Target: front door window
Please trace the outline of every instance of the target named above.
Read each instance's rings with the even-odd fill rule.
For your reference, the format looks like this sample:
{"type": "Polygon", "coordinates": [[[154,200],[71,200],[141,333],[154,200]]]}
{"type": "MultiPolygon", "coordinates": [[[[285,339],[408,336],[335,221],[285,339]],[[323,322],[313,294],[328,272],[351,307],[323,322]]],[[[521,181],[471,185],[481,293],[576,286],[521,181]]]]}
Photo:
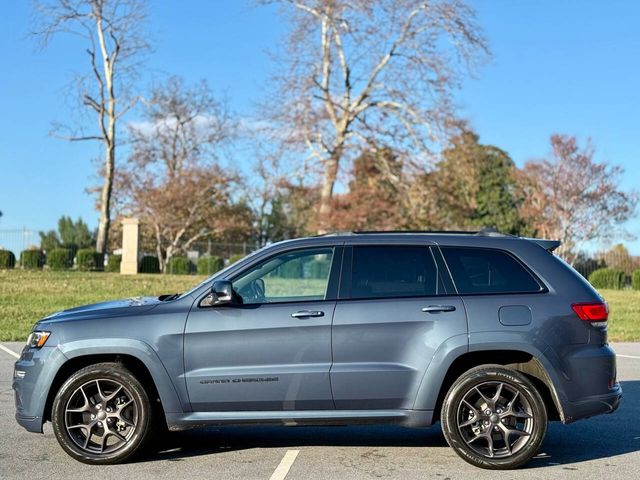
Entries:
{"type": "Polygon", "coordinates": [[[334,248],[321,248],[298,250],[287,252],[267,259],[232,281],[234,289],[242,299],[243,304],[259,304],[326,300],[334,248]]]}

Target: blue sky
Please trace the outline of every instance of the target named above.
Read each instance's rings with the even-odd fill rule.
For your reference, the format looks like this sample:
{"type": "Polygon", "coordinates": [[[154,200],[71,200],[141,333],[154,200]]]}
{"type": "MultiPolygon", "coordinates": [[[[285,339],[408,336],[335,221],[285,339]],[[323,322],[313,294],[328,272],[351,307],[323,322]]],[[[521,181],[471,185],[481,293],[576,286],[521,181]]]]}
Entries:
{"type": "MultiPolygon", "coordinates": [[[[519,165],[532,158],[544,157],[549,151],[548,137],[555,132],[574,134],[583,140],[590,136],[597,148],[597,158],[622,165],[626,171],[622,183],[625,188],[640,188],[640,35],[637,23],[640,18],[640,2],[628,1],[472,0],[491,45],[494,59],[465,83],[457,98],[461,116],[468,117],[483,141],[504,148],[519,165]]],[[[47,136],[53,121],[68,119],[71,110],[66,88],[74,72],[82,72],[86,67],[83,51],[74,38],[59,38],[45,51],[39,51],[33,38],[29,38],[30,1],[3,2],[0,20],[0,113],[0,212],[0,230],[25,227],[36,230],[54,228],[60,215],[80,216],[93,227],[98,223],[93,198],[85,190],[97,182],[91,160],[99,155],[96,144],[73,144],[47,136]]],[[[237,114],[249,116],[255,103],[261,99],[262,89],[273,68],[266,51],[275,47],[287,28],[272,8],[258,7],[244,0],[150,1],[149,29],[155,50],[149,60],[143,84],[167,74],[178,74],[193,82],[204,77],[216,92],[226,94],[237,114]]],[[[640,239],[640,221],[637,216],[628,223],[628,230],[640,239]]],[[[640,254],[640,240],[627,243],[633,254],[640,254]]]]}

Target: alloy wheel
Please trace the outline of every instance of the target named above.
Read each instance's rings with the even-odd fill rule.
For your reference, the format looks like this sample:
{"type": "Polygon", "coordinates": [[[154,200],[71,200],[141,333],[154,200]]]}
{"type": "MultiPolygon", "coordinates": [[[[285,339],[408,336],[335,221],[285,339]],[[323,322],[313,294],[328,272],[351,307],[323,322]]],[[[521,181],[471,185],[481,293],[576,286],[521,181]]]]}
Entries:
{"type": "Polygon", "coordinates": [[[74,443],[83,450],[95,454],[104,454],[116,452],[125,446],[135,431],[138,420],[138,407],[131,392],[122,384],[116,381],[102,378],[88,381],[76,389],[69,398],[65,408],[64,419],[66,431],[74,443]]]}
{"type": "Polygon", "coordinates": [[[498,381],[488,381],[474,386],[466,392],[458,406],[456,418],[458,431],[469,448],[479,455],[488,458],[503,458],[512,456],[524,448],[529,441],[534,430],[534,419],[532,406],[518,388],[507,383],[498,381]]]}

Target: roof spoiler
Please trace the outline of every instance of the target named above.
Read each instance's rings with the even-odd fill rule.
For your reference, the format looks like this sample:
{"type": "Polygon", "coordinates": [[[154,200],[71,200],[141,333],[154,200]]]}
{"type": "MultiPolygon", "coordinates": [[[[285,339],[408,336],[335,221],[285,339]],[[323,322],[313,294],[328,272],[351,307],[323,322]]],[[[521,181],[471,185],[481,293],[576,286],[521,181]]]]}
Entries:
{"type": "Polygon", "coordinates": [[[537,244],[546,250],[550,252],[552,252],[559,247],[562,243],[560,240],[556,240],[540,239],[529,238],[530,241],[537,244]]]}

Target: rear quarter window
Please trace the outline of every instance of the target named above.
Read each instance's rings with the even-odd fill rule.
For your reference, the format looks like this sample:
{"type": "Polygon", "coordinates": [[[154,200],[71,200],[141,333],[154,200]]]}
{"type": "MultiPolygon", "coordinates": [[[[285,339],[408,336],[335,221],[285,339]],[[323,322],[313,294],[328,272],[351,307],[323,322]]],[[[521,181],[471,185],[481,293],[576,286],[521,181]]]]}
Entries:
{"type": "Polygon", "coordinates": [[[485,294],[508,293],[535,293],[544,290],[540,284],[519,260],[505,251],[494,249],[455,247],[441,247],[444,258],[448,266],[459,294],[485,294]]]}

